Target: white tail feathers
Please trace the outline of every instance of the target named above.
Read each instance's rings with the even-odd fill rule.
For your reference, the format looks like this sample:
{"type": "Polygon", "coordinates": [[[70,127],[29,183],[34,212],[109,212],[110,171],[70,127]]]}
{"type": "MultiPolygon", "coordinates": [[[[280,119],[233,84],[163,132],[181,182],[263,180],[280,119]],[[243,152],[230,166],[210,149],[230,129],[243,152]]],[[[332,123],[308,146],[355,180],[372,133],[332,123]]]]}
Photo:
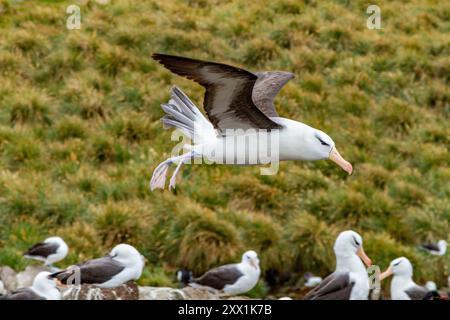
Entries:
{"type": "Polygon", "coordinates": [[[215,132],[212,125],[203,115],[187,96],[179,89],[175,85],[171,90],[171,98],[167,104],[160,105],[166,114],[161,120],[165,129],[174,127],[180,130],[195,142],[196,145],[204,142],[205,134],[211,136],[215,136],[215,132]]]}
{"type": "Polygon", "coordinates": [[[169,168],[173,163],[177,164],[169,183],[169,189],[175,188],[176,184],[176,178],[180,170],[182,165],[195,156],[201,156],[201,152],[195,151],[195,145],[211,143],[216,139],[216,132],[213,126],[191,101],[181,90],[174,86],[171,90],[171,97],[168,103],[161,106],[166,114],[161,120],[165,129],[174,127],[180,130],[191,139],[192,143],[184,146],[190,151],[179,156],[174,156],[160,163],[154,170],[150,183],[150,188],[152,191],[157,188],[164,189],[169,168]]]}

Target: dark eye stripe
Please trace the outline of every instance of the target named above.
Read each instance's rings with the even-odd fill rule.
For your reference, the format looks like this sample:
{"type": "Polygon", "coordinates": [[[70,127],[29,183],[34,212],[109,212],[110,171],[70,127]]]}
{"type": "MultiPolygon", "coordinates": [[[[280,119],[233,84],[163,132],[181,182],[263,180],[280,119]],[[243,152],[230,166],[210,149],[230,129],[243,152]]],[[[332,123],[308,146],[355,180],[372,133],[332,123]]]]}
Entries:
{"type": "Polygon", "coordinates": [[[323,145],[328,146],[330,145],[323,140],[317,135],[314,136],[319,140],[319,142],[323,145]]]}
{"type": "Polygon", "coordinates": [[[360,244],[356,239],[354,236],[353,239],[356,245],[359,246],[360,244]]]}
{"type": "Polygon", "coordinates": [[[402,261],[401,259],[400,261],[394,264],[393,266],[398,266],[402,261]]]}
{"type": "Polygon", "coordinates": [[[321,139],[319,137],[318,139],[322,145],[328,146],[330,145],[321,139]]]}

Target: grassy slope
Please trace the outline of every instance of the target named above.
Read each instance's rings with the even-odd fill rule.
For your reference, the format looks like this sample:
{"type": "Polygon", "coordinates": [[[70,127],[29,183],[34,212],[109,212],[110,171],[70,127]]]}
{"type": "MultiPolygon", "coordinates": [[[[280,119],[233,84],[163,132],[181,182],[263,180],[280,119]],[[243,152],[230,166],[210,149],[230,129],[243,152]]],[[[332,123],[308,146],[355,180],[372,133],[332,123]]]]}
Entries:
{"type": "MultiPolygon", "coordinates": [[[[366,252],[383,268],[395,257],[405,255],[414,262],[417,281],[434,279],[443,286],[450,265],[448,257],[429,257],[415,249],[418,242],[440,238],[450,240],[450,162],[449,89],[450,62],[448,41],[450,5],[442,1],[377,1],[382,9],[382,30],[367,30],[366,1],[308,1],[292,0],[251,2],[239,0],[229,4],[204,0],[128,1],[118,0],[106,6],[91,1],[82,6],[82,30],[69,31],[65,27],[65,9],[69,2],[38,1],[14,4],[1,0],[0,29],[0,265],[7,264],[19,269],[27,265],[20,255],[30,244],[52,233],[65,237],[72,251],[63,265],[102,254],[117,242],[125,241],[137,246],[149,261],[141,283],[166,286],[173,281],[171,272],[180,266],[186,266],[198,273],[218,264],[237,260],[244,249],[252,248],[261,253],[263,267],[289,273],[292,283],[307,270],[324,275],[333,269],[332,243],[338,232],[351,227],[364,236],[366,252]],[[159,104],[167,100],[169,86],[174,83],[180,86],[200,105],[203,91],[199,86],[171,74],[149,59],[152,52],[164,52],[232,63],[252,69],[291,70],[298,76],[284,88],[277,101],[280,114],[323,129],[333,137],[342,154],[355,165],[355,173],[350,177],[327,161],[308,163],[283,163],[277,176],[260,176],[258,168],[211,166],[185,167],[176,192],[149,192],[148,183],[153,167],[171,153],[170,133],[161,129],[159,104]]],[[[254,294],[265,295],[265,287],[262,283],[254,294]]]]}

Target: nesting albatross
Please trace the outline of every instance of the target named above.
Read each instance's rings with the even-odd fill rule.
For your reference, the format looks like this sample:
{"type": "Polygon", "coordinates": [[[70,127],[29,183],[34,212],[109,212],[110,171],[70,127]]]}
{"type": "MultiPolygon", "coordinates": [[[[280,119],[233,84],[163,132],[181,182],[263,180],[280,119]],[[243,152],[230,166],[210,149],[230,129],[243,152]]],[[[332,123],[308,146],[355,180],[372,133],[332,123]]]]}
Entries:
{"type": "Polygon", "coordinates": [[[243,254],[241,262],[237,264],[231,264],[218,267],[208,271],[200,277],[193,280],[189,285],[195,288],[205,288],[220,292],[224,295],[237,295],[245,293],[251,290],[258,282],[260,275],[259,259],[255,251],[250,250],[243,254]]]}
{"type": "Polygon", "coordinates": [[[421,248],[431,254],[441,256],[445,254],[447,250],[447,242],[444,240],[440,240],[437,242],[425,243],[421,245],[421,248]]]}
{"type": "Polygon", "coordinates": [[[112,249],[109,255],[104,257],[87,261],[70,267],[65,270],[52,274],[51,277],[55,278],[63,284],[77,284],[77,278],[80,284],[92,284],[102,288],[113,288],[132,280],[136,280],[140,278],[144,265],[144,260],[140,253],[133,247],[127,244],[119,244],[112,249]]]}
{"type": "Polygon", "coordinates": [[[0,297],[0,300],[61,300],[61,292],[57,289],[55,280],[49,277],[51,273],[44,271],[37,274],[33,281],[32,287],[22,288],[18,289],[6,295],[0,297]]]}
{"type": "Polygon", "coordinates": [[[369,282],[368,275],[363,263],[364,262],[367,266],[371,266],[371,261],[364,252],[362,245],[362,239],[360,235],[353,231],[343,231],[337,238],[334,245],[334,250],[336,257],[336,270],[328,276],[317,286],[308,293],[304,298],[306,300],[367,300],[369,293],[369,282]]]}
{"type": "Polygon", "coordinates": [[[151,190],[158,188],[164,189],[168,167],[175,162],[177,166],[170,180],[169,189],[175,187],[176,177],[182,165],[192,159],[201,159],[211,162],[223,164],[255,165],[287,160],[313,160],[330,159],[351,175],[353,166],[343,158],[336,149],[334,141],[325,133],[300,122],[280,117],[274,107],[275,96],[288,81],[294,77],[293,73],[277,71],[252,73],[243,69],[224,64],[162,54],[153,54],[153,58],[174,73],[197,82],[205,88],[204,106],[208,120],[181,90],[175,87],[172,88],[170,102],[161,106],[166,115],[161,119],[165,128],[175,127],[180,130],[192,140],[192,144],[186,145],[187,152],[181,155],[172,157],[159,164],[154,171],[150,183],[151,190]],[[246,145],[240,145],[235,142],[239,138],[243,141],[253,141],[246,145]]]}
{"type": "Polygon", "coordinates": [[[56,237],[50,237],[46,239],[42,242],[36,244],[29,248],[24,254],[25,258],[33,259],[43,261],[45,266],[53,267],[52,266],[53,263],[63,260],[67,256],[68,252],[68,247],[62,238],[54,236],[56,237]]]}
{"type": "Polygon", "coordinates": [[[391,284],[391,300],[420,300],[424,299],[428,292],[426,288],[418,285],[414,282],[412,278],[413,274],[413,269],[412,265],[408,259],[404,257],[400,257],[392,261],[390,265],[387,270],[380,275],[380,279],[383,280],[393,274],[393,278],[391,284]]]}

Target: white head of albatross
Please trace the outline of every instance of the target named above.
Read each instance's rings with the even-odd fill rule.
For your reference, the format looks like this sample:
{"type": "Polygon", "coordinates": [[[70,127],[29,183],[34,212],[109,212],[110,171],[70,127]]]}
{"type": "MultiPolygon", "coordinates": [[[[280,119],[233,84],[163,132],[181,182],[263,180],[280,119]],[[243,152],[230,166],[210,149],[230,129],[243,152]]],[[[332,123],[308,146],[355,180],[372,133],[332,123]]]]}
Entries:
{"type": "Polygon", "coordinates": [[[245,252],[242,257],[241,264],[244,264],[249,266],[257,270],[259,269],[259,264],[260,262],[256,252],[252,250],[248,250],[250,251],[245,252]]]}
{"type": "Polygon", "coordinates": [[[439,240],[437,244],[439,249],[439,255],[444,255],[446,253],[447,247],[447,242],[444,240],[439,240]]]}
{"type": "Polygon", "coordinates": [[[61,294],[56,285],[56,281],[48,276],[52,273],[44,271],[36,275],[30,288],[38,295],[43,297],[48,300],[61,300],[61,294]]]}
{"type": "Polygon", "coordinates": [[[389,266],[380,276],[381,280],[382,280],[392,275],[401,276],[401,277],[410,278],[413,276],[413,269],[412,265],[408,259],[404,257],[400,257],[400,258],[395,259],[391,262],[389,266]]]}
{"type": "Polygon", "coordinates": [[[304,123],[284,118],[274,118],[273,120],[282,126],[284,128],[280,132],[280,160],[302,160],[309,161],[330,159],[350,175],[353,170],[352,165],[341,156],[337,149],[333,140],[329,135],[322,131],[309,126],[304,123]]]}
{"type": "Polygon", "coordinates": [[[132,246],[127,244],[119,244],[114,247],[109,254],[112,258],[126,267],[132,268],[138,271],[142,272],[145,262],[142,255],[132,246]]]}
{"type": "Polygon", "coordinates": [[[370,258],[366,254],[363,248],[363,241],[361,236],[357,233],[351,230],[349,230],[340,233],[335,242],[334,251],[336,255],[337,263],[336,270],[352,271],[358,268],[360,264],[363,268],[365,267],[361,264],[361,260],[367,266],[371,266],[372,262],[370,258]]]}

